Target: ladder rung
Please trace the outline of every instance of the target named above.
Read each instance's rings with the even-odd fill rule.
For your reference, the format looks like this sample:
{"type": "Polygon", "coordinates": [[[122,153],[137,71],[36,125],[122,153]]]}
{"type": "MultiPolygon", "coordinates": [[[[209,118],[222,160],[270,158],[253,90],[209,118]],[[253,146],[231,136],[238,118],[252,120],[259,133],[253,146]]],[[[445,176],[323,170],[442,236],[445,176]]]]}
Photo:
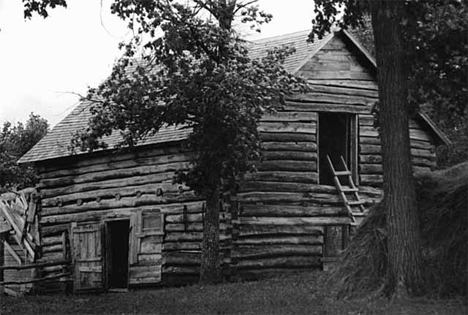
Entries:
{"type": "Polygon", "coordinates": [[[348,201],[348,203],[350,206],[353,205],[363,205],[364,203],[364,201],[348,201]]]}
{"type": "Polygon", "coordinates": [[[349,171],[337,171],[333,174],[337,176],[351,175],[351,172],[349,171]]]}
{"type": "Polygon", "coordinates": [[[360,190],[357,188],[348,188],[342,187],[341,191],[342,190],[344,192],[357,192],[360,190]]]}

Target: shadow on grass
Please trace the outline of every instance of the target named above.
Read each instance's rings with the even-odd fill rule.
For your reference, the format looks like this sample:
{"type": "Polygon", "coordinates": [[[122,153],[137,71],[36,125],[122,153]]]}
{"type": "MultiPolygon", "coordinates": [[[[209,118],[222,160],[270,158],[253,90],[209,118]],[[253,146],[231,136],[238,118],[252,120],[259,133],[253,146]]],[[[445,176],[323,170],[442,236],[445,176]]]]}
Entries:
{"type": "Polygon", "coordinates": [[[467,304],[460,300],[445,300],[441,301],[419,300],[389,303],[389,300],[363,300],[339,301],[334,298],[327,285],[328,274],[321,272],[308,272],[255,282],[231,283],[213,286],[204,286],[196,285],[179,288],[165,288],[150,290],[140,290],[123,293],[114,293],[94,295],[81,295],[69,296],[61,295],[27,296],[20,298],[2,297],[0,314],[161,314],[321,314],[358,314],[362,315],[371,314],[456,314],[468,314],[467,304]]]}

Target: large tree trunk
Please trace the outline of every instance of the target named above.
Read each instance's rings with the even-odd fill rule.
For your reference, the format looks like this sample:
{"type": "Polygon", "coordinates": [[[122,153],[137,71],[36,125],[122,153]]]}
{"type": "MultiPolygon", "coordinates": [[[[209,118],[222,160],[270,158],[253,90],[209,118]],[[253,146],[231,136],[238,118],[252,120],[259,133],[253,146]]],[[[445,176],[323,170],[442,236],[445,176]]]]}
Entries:
{"type": "Polygon", "coordinates": [[[405,64],[404,45],[400,23],[404,16],[404,0],[374,0],[370,2],[378,68],[378,77],[380,112],[380,123],[382,143],[385,205],[388,230],[388,294],[415,295],[420,292],[422,282],[421,267],[421,244],[414,182],[412,169],[408,123],[409,107],[407,103],[408,90],[407,77],[407,65],[405,64]]]}
{"type": "Polygon", "coordinates": [[[216,190],[206,196],[206,210],[204,216],[204,221],[203,236],[201,256],[200,279],[200,283],[218,283],[222,280],[221,273],[221,266],[219,256],[219,192],[216,190]]]}

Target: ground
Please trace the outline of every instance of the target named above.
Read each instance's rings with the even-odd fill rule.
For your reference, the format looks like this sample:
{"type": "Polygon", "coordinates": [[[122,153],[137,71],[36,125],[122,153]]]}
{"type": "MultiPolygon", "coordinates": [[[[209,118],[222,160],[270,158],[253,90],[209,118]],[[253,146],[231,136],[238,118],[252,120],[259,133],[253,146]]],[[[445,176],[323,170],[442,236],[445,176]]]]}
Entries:
{"type": "Polygon", "coordinates": [[[230,283],[214,286],[204,286],[196,285],[178,288],[167,288],[138,290],[125,293],[116,293],[85,295],[68,295],[28,296],[20,298],[2,297],[0,314],[158,314],[318,314],[322,315],[345,314],[365,315],[369,314],[409,314],[416,315],[421,314],[446,315],[468,314],[467,300],[459,299],[445,300],[439,301],[423,299],[404,301],[389,301],[384,299],[368,300],[339,301],[333,298],[327,284],[327,276],[322,272],[310,272],[253,282],[230,283]]]}

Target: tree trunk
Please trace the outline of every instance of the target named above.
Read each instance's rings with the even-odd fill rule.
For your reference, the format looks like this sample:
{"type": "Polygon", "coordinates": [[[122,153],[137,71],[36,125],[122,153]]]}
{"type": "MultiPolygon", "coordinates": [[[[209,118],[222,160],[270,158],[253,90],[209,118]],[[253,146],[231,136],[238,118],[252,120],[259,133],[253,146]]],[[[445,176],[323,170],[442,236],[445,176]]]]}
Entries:
{"type": "Polygon", "coordinates": [[[405,63],[405,52],[400,23],[404,16],[404,0],[374,0],[370,2],[378,68],[378,77],[380,112],[380,121],[383,161],[385,206],[388,231],[388,294],[400,296],[420,294],[422,288],[421,259],[421,243],[414,182],[412,169],[408,123],[409,117],[407,71],[408,67],[405,63]]]}
{"type": "Polygon", "coordinates": [[[216,190],[206,196],[206,210],[204,216],[203,238],[201,256],[200,279],[200,283],[218,283],[222,281],[221,272],[221,266],[219,256],[219,194],[218,190],[216,190]]]}
{"type": "MultiPolygon", "coordinates": [[[[0,267],[3,267],[5,263],[4,252],[4,242],[6,233],[0,233],[0,267]]],[[[4,270],[2,269],[0,269],[0,282],[3,282],[4,280],[4,270]]],[[[1,283],[0,286],[0,297],[4,295],[4,287],[1,283]]]]}

